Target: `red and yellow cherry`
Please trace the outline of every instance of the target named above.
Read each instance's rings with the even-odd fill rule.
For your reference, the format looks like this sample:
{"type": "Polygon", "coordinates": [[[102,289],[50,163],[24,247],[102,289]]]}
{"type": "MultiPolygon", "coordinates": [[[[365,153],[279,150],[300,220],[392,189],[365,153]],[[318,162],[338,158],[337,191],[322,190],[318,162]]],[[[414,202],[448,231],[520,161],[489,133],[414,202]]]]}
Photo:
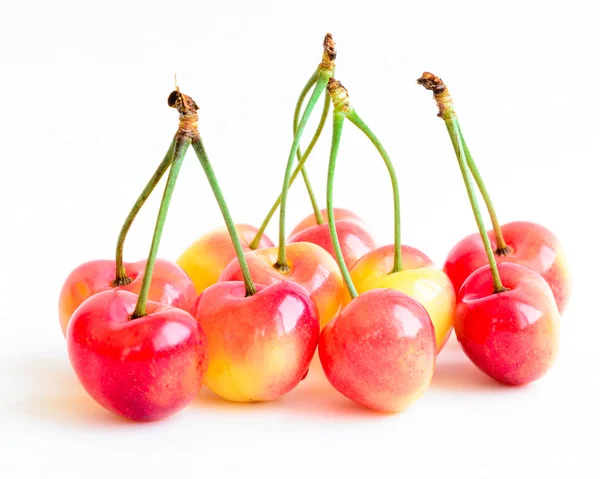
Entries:
{"type": "Polygon", "coordinates": [[[113,290],[101,292],[90,297],[73,314],[67,330],[67,344],[70,361],[83,387],[98,403],[111,412],[136,421],[149,421],[162,419],[182,409],[195,397],[202,385],[208,362],[206,337],[192,315],[180,309],[154,302],[147,303],[145,316],[132,320],[138,296],[128,291],[113,290]]]}
{"type": "MultiPolygon", "coordinates": [[[[556,301],[558,309],[562,315],[570,295],[570,277],[562,247],[554,234],[546,228],[537,224],[529,222],[511,222],[501,227],[503,237],[508,247],[507,251],[502,254],[495,254],[497,263],[508,262],[520,264],[538,273],[548,282],[556,301]]],[[[444,270],[450,278],[457,294],[468,276],[482,266],[488,264],[486,253],[480,237],[477,233],[468,236],[459,242],[450,252],[444,266],[444,270]]],[[[493,230],[488,232],[493,249],[497,252],[497,244],[493,230]]]]}
{"type": "MultiPolygon", "coordinates": [[[[72,315],[79,306],[88,298],[97,293],[113,289],[129,291],[137,294],[141,289],[146,260],[142,260],[134,263],[123,263],[128,278],[133,279],[129,284],[121,286],[112,286],[115,278],[115,260],[95,260],[83,264],[79,266],[69,274],[62,288],[59,299],[59,318],[63,334],[66,334],[67,326],[72,315]]],[[[197,297],[193,283],[183,270],[172,262],[162,259],[156,260],[149,293],[149,300],[168,305],[191,312],[197,297]]]]}
{"type": "Polygon", "coordinates": [[[267,401],[276,399],[292,390],[305,376],[317,346],[320,330],[317,309],[307,290],[295,282],[285,281],[267,286],[256,285],[257,292],[249,297],[243,282],[232,281],[220,283],[206,289],[198,299],[195,317],[206,333],[210,362],[205,378],[206,387],[223,398],[238,402],[267,401]]]}
{"type": "MultiPolygon", "coordinates": [[[[334,214],[336,229],[340,243],[344,259],[348,267],[352,267],[360,257],[373,249],[376,245],[374,240],[366,228],[363,221],[355,214],[345,209],[335,208],[334,214]]],[[[291,234],[288,243],[305,242],[314,243],[329,252],[331,256],[335,258],[335,253],[329,231],[326,208],[322,210],[324,221],[322,224],[317,224],[314,214],[311,215],[302,220],[294,229],[291,234]]]]}
{"type": "MultiPolygon", "coordinates": [[[[183,252],[177,260],[177,264],[189,275],[195,286],[198,294],[217,282],[224,269],[236,256],[232,241],[226,228],[219,228],[204,235],[199,238],[183,252]]],[[[259,230],[253,226],[245,224],[239,224],[234,227],[238,233],[244,251],[251,251],[249,245],[259,230]]],[[[258,248],[272,247],[274,243],[264,234],[259,243],[258,248]]]]}
{"type": "Polygon", "coordinates": [[[485,266],[477,270],[466,280],[459,293],[455,317],[455,332],[460,345],[470,359],[481,371],[500,382],[511,385],[521,385],[529,383],[545,375],[554,362],[558,351],[559,313],[552,292],[547,283],[539,274],[526,267],[508,262],[498,264],[498,269],[503,286],[509,290],[495,294],[490,267],[485,266]]]}
{"type": "MultiPolygon", "coordinates": [[[[351,269],[350,274],[356,290],[359,294],[378,288],[390,288],[403,292],[419,302],[427,311],[435,329],[437,352],[441,350],[451,335],[455,305],[455,293],[451,282],[444,272],[436,268],[430,258],[419,250],[408,246],[402,245],[403,270],[391,273],[394,262],[394,245],[387,245],[371,251],[363,256],[351,269]]],[[[348,304],[350,296],[346,291],[344,304],[348,304]]]]}
{"type": "Polygon", "coordinates": [[[431,382],[435,367],[436,345],[433,326],[425,309],[417,302],[403,293],[392,289],[375,289],[359,295],[333,320],[323,329],[319,343],[319,355],[326,376],[332,385],[346,397],[366,407],[383,412],[398,412],[405,409],[423,394],[431,382]]]}
{"type": "MultiPolygon", "coordinates": [[[[312,243],[301,242],[303,243],[291,243],[286,245],[288,272],[283,272],[276,266],[278,253],[277,247],[259,249],[245,253],[252,278],[259,284],[270,285],[286,280],[295,282],[305,287],[315,302],[318,310],[321,326],[325,325],[338,313],[343,299],[344,289],[342,277],[336,262],[327,252],[320,247],[312,243]]],[[[225,268],[218,282],[229,281],[238,281],[242,279],[242,275],[238,260],[234,260],[225,268]]]]}

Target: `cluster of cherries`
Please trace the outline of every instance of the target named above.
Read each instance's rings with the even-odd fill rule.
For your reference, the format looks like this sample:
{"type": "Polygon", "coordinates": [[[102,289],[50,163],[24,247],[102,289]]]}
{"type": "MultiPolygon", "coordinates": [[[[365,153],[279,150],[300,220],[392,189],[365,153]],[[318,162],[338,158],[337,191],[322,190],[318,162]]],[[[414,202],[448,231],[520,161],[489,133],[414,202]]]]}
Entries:
{"type": "Polygon", "coordinates": [[[325,37],[322,61],[301,92],[294,115],[294,138],[287,162],[282,191],[260,228],[233,223],[198,131],[197,104],[177,89],[169,95],[168,104],[179,111],[179,127],[167,154],[130,211],[119,236],[115,259],[83,263],[68,276],[60,295],[60,319],[73,369],[89,394],[106,409],[136,421],[157,420],[184,408],[204,385],[224,399],[241,402],[274,400],[291,391],[307,374],[317,348],[324,373],[335,389],[356,402],[377,411],[399,412],[423,394],[432,379],[437,355],[454,329],[465,354],[485,373],[504,384],[522,385],[542,377],[551,366],[557,353],[559,318],[569,297],[569,277],[558,239],[544,227],[526,221],[500,225],[485,186],[465,142],[446,86],[438,77],[426,72],[417,82],[432,92],[452,142],[479,230],[454,246],[441,270],[421,251],[401,244],[399,190],[394,167],[380,141],[351,106],[346,89],[334,77],[336,50],[330,34],[325,37]],[[361,219],[350,211],[333,207],[333,187],[336,162],[344,121],[349,120],[371,140],[389,171],[394,199],[394,243],[378,248],[361,219]],[[181,163],[190,144],[199,159],[227,226],[198,238],[174,263],[156,257],[160,238],[181,163]],[[128,231],[142,205],[168,170],[168,176],[147,261],[123,263],[123,246],[128,231]],[[329,163],[326,210],[319,210],[304,167],[333,105],[333,134],[329,163]],[[303,175],[315,212],[300,222],[288,238],[285,233],[287,192],[296,176],[303,175]],[[325,97],[320,121],[306,152],[300,152],[301,137],[311,114],[321,95],[325,97]],[[277,247],[263,232],[279,207],[279,241],[277,247]],[[472,177],[484,200],[494,229],[486,233],[472,177]]]}

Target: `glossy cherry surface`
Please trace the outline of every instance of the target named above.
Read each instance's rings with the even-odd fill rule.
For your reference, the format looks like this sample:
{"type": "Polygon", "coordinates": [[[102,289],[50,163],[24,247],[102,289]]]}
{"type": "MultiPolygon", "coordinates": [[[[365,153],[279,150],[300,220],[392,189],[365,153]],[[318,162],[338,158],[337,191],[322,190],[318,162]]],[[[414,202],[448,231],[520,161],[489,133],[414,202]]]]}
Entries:
{"type": "MultiPolygon", "coordinates": [[[[282,281],[293,281],[303,286],[309,293],[315,302],[317,307],[320,320],[322,327],[338,313],[343,299],[344,289],[342,277],[336,262],[329,254],[317,245],[310,243],[292,243],[286,245],[287,262],[290,270],[285,274],[275,267],[278,251],[276,247],[252,251],[245,254],[252,278],[255,282],[265,285],[275,284],[282,281]]],[[[242,276],[238,261],[234,260],[224,270],[219,281],[241,281],[242,276]]]]}
{"type": "MultiPolygon", "coordinates": [[[[334,214],[337,233],[344,259],[348,267],[352,267],[358,259],[375,247],[376,243],[366,228],[363,221],[355,214],[347,210],[336,208],[334,214]]],[[[300,222],[292,232],[288,240],[290,243],[301,242],[309,242],[317,245],[323,248],[334,258],[336,257],[331,239],[329,230],[326,210],[322,210],[324,220],[324,224],[317,224],[314,215],[309,216],[300,222]]]]}
{"type": "MultiPolygon", "coordinates": [[[[356,290],[360,294],[373,289],[382,288],[393,288],[408,295],[420,303],[427,311],[433,324],[436,334],[437,352],[441,350],[446,343],[451,333],[455,306],[455,294],[452,284],[446,274],[435,267],[431,259],[418,249],[406,245],[402,246],[403,270],[391,273],[394,262],[394,245],[387,245],[375,249],[364,255],[355,265],[350,272],[356,290]]],[[[345,304],[350,301],[350,296],[346,293],[345,304]]]]}
{"type": "MultiPolygon", "coordinates": [[[[111,284],[115,278],[116,265],[114,260],[96,260],[82,264],[70,273],[62,287],[59,299],[59,318],[63,334],[66,334],[67,326],[74,311],[88,298],[97,293],[114,289],[139,293],[141,288],[146,264],[146,259],[133,263],[123,263],[128,276],[133,282],[123,286],[115,287],[111,284]]],[[[168,305],[191,312],[197,297],[192,281],[182,269],[172,262],[160,258],[156,261],[149,293],[149,300],[168,305]]]]}
{"type": "Polygon", "coordinates": [[[244,402],[274,400],[292,390],[306,374],[318,343],[320,327],[316,307],[307,290],[295,282],[285,281],[268,286],[256,285],[258,293],[247,297],[244,282],[232,282],[218,283],[207,289],[198,299],[195,316],[207,335],[210,362],[205,379],[206,386],[220,396],[231,401],[244,402]]]}
{"type": "MultiPolygon", "coordinates": [[[[181,254],[177,260],[177,264],[187,273],[194,283],[198,294],[217,282],[225,267],[236,257],[235,250],[227,229],[223,227],[212,231],[200,237],[181,254]]],[[[239,236],[244,251],[252,251],[249,247],[258,230],[253,226],[245,224],[236,224],[235,228],[239,236]]],[[[264,234],[257,248],[273,247],[273,242],[264,234]]]]}
{"type": "Polygon", "coordinates": [[[511,385],[520,385],[529,383],[543,376],[553,364],[558,350],[559,322],[559,313],[549,286],[540,275],[525,267],[514,263],[505,262],[497,265],[503,285],[510,291],[494,294],[491,272],[489,266],[481,267],[467,279],[459,294],[455,318],[455,329],[457,338],[466,354],[480,370],[498,381],[511,385]]]}
{"type": "MultiPolygon", "coordinates": [[[[529,222],[514,222],[503,225],[501,229],[505,240],[511,251],[505,255],[494,255],[498,263],[508,262],[520,264],[540,274],[548,283],[554,295],[560,314],[564,311],[570,295],[571,284],[570,277],[563,250],[556,236],[546,228],[537,224],[529,222]]],[[[479,233],[468,236],[462,240],[450,251],[443,269],[452,281],[457,294],[468,276],[480,267],[489,264],[479,233]]],[[[495,252],[498,246],[493,231],[487,231],[492,245],[495,252]]]]}
{"type": "Polygon", "coordinates": [[[436,344],[433,326],[425,309],[409,296],[392,289],[375,289],[359,295],[332,321],[323,329],[319,343],[319,354],[324,371],[331,384],[341,393],[353,401],[372,409],[384,412],[400,412],[420,397],[427,388],[432,378],[435,366],[436,344]]]}
{"type": "Polygon", "coordinates": [[[205,335],[193,317],[185,311],[155,302],[147,302],[147,315],[136,319],[130,319],[139,296],[126,291],[105,291],[92,296],[79,307],[71,319],[67,332],[67,344],[70,361],[83,387],[103,407],[117,414],[136,421],[151,421],[166,417],[182,409],[194,398],[201,387],[208,362],[205,335]]]}

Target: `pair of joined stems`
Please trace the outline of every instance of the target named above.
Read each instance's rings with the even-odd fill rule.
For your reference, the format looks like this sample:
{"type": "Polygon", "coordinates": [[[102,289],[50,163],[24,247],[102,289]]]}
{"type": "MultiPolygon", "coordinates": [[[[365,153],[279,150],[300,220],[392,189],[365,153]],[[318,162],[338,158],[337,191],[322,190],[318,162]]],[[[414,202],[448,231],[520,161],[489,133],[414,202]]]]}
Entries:
{"type": "Polygon", "coordinates": [[[240,240],[223,195],[199,134],[182,134],[178,131],[166,157],[161,164],[147,186],[149,192],[145,189],[128,217],[134,217],[137,209],[141,208],[141,204],[151,191],[150,185],[157,183],[168,168],[170,169],[160,206],[156,222],[141,288],[136,306],[131,318],[135,319],[146,315],[146,306],[155,263],[167,213],[178,175],[186,153],[191,143],[195,151],[218,204],[230,235],[241,269],[246,289],[247,296],[255,294],[256,288],[251,278],[248,266],[240,240]]]}
{"type": "MultiPolygon", "coordinates": [[[[327,184],[327,209],[330,234],[338,262],[347,288],[352,298],[356,298],[358,294],[352,280],[347,266],[344,260],[335,225],[333,202],[333,189],[336,164],[343,127],[344,120],[348,119],[366,135],[376,148],[383,160],[388,170],[393,191],[394,213],[394,263],[390,274],[402,271],[401,223],[399,187],[395,170],[390,158],[382,144],[372,131],[349,104],[346,97],[341,101],[337,101],[336,96],[332,95],[334,107],[333,131],[329,162],[327,184]]],[[[347,95],[344,88],[343,95],[347,95]]]]}
{"type": "Polygon", "coordinates": [[[446,86],[440,78],[426,71],[416,82],[433,92],[439,111],[438,116],[444,120],[449,135],[457,158],[474,217],[484,246],[491,271],[493,282],[494,293],[500,293],[508,290],[502,284],[494,254],[502,255],[509,254],[512,250],[505,242],[493,203],[473,158],[465,142],[454,108],[453,102],[446,86]],[[473,177],[486,205],[492,223],[497,245],[496,251],[493,250],[480,210],[475,189],[471,181],[471,176],[473,177]]]}

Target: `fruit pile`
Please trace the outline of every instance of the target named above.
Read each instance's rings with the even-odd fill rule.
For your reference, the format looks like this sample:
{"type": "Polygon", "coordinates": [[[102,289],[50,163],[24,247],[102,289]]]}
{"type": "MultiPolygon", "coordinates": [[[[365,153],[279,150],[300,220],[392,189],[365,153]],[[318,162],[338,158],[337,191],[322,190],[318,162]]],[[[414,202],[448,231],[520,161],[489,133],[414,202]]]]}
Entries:
{"type": "Polygon", "coordinates": [[[542,377],[552,365],[557,354],[559,318],[569,297],[569,276],[557,238],[544,227],[524,221],[500,225],[491,200],[462,133],[448,89],[439,77],[425,72],[417,82],[432,93],[453,145],[479,232],[462,240],[450,252],[443,269],[437,268],[425,253],[401,243],[400,199],[394,166],[380,141],[351,105],[347,90],[334,78],[336,49],[330,33],[325,38],[322,60],[301,92],[294,114],[294,137],[287,162],[281,193],[260,228],[233,222],[200,136],[196,103],[177,88],[168,98],[168,105],[179,111],[179,126],[168,151],[129,213],[118,237],[115,259],[86,262],[70,273],[60,293],[59,314],[71,364],[85,389],[100,405],[117,414],[138,421],[159,420],[184,408],[204,385],[226,400],[242,402],[274,400],[291,391],[307,374],[317,352],[326,377],[337,391],[359,404],[377,411],[396,412],[403,410],[423,394],[432,379],[437,356],[454,329],[463,351],[478,368],[501,383],[520,386],[542,377]],[[333,191],[336,162],[343,127],[347,119],[370,139],[388,169],[394,200],[394,244],[377,247],[361,219],[350,211],[333,207],[333,191]],[[199,237],[179,258],[177,264],[157,257],[163,227],[181,164],[190,145],[199,159],[227,226],[199,237]],[[168,175],[147,260],[131,263],[123,262],[123,247],[129,228],[146,200],[167,171],[168,175]],[[304,166],[323,129],[332,107],[333,131],[328,170],[326,211],[318,207],[304,166]],[[299,223],[288,238],[285,231],[288,190],[297,175],[302,175],[315,212],[299,223]],[[305,152],[299,146],[310,116],[321,95],[324,99],[320,122],[305,152]],[[263,232],[279,207],[279,235],[277,247],[263,232]],[[494,230],[486,231],[477,198],[476,187],[483,198],[494,230]]]}

